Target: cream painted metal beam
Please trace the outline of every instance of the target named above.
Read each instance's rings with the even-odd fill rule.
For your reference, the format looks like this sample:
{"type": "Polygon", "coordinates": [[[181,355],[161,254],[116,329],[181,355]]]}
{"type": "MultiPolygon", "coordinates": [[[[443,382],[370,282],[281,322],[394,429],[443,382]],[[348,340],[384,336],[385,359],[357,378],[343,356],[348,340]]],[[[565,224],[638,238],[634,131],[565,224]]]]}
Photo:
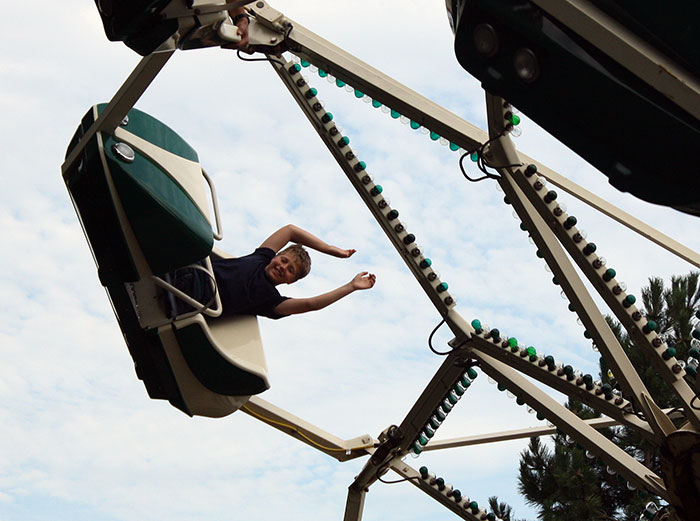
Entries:
{"type": "Polygon", "coordinates": [[[367,434],[348,440],[343,440],[292,414],[254,395],[240,410],[257,419],[342,462],[370,454],[373,450],[376,440],[371,436],[367,434]]]}
{"type": "MultiPolygon", "coordinates": [[[[603,460],[608,465],[638,487],[643,487],[655,494],[667,499],[667,494],[661,478],[643,465],[559,403],[512,368],[476,349],[472,349],[470,354],[480,362],[480,369],[503,385],[514,394],[520,397],[531,407],[542,414],[553,424],[603,460]]],[[[449,321],[456,329],[469,327],[456,311],[452,310],[449,315],[449,321]]],[[[475,334],[471,336],[474,347],[478,347],[479,343],[489,341],[475,334]]]]}
{"type": "Polygon", "coordinates": [[[378,472],[392,461],[396,455],[405,455],[439,405],[465,371],[465,363],[468,359],[468,355],[464,351],[453,350],[445,359],[400,425],[395,431],[394,443],[385,442],[384,447],[380,446],[355,479],[350,487],[356,490],[365,490],[378,479],[378,472]]]}
{"type": "Polygon", "coordinates": [[[542,414],[551,422],[577,441],[582,446],[598,456],[611,468],[638,487],[642,487],[659,496],[668,500],[668,496],[662,479],[592,427],[581,420],[577,416],[555,400],[535,386],[531,384],[521,375],[504,364],[478,351],[474,351],[475,356],[481,363],[482,370],[498,381],[505,382],[506,387],[515,394],[524,397],[526,403],[542,414]]]}
{"type": "Polygon", "coordinates": [[[535,164],[538,168],[538,172],[552,184],[619,223],[696,267],[700,268],[700,254],[679,242],[657,230],[628,213],[623,211],[605,200],[535,160],[523,154],[519,154],[526,164],[535,164]]]}
{"type": "MultiPolygon", "coordinates": [[[[546,427],[532,427],[528,428],[491,433],[441,440],[431,440],[428,445],[424,448],[424,452],[469,446],[521,439],[556,434],[556,428],[546,427]]],[[[619,421],[604,417],[585,420],[583,421],[596,429],[601,429],[620,425],[619,421]]]]}
{"type": "MultiPolygon", "coordinates": [[[[466,150],[474,150],[488,139],[487,133],[431,101],[320,37],[292,20],[286,19],[294,26],[288,37],[291,51],[344,81],[366,94],[435,132],[466,150]]],[[[700,255],[687,247],[569,180],[528,156],[521,153],[522,161],[537,164],[540,172],[563,190],[628,228],[695,266],[700,268],[700,255]]]]}
{"type": "MultiPolygon", "coordinates": [[[[503,347],[508,343],[505,339],[497,344],[491,343],[482,343],[475,347],[526,375],[584,404],[622,424],[635,430],[648,441],[658,445],[661,441],[661,431],[655,434],[647,422],[641,419],[635,414],[628,411],[631,406],[628,400],[620,398],[621,403],[616,404],[615,400],[606,400],[597,386],[588,391],[582,383],[582,379],[574,379],[569,381],[565,375],[559,375],[558,371],[549,371],[543,364],[543,356],[538,356],[537,360],[533,362],[517,353],[512,353],[509,347],[503,347]]],[[[520,353],[524,353],[526,348],[520,346],[520,353]]],[[[455,340],[451,345],[459,343],[455,340]]]]}
{"type": "Polygon", "coordinates": [[[65,175],[81,155],[86,145],[94,136],[98,132],[112,133],[139,99],[175,51],[172,50],[148,55],[142,59],[107,105],[98,118],[93,123],[70,153],[61,167],[61,171],[65,175]]]}
{"type": "Polygon", "coordinates": [[[424,258],[415,241],[415,237],[401,225],[398,217],[390,218],[391,208],[384,199],[386,194],[380,190],[373,192],[377,185],[368,177],[363,164],[355,155],[350,146],[342,140],[349,139],[338,132],[335,120],[327,119],[327,113],[318,100],[313,91],[297,71],[293,76],[289,71],[292,64],[276,57],[271,64],[334,158],[371,213],[441,316],[444,316],[449,308],[455,305],[448,291],[438,291],[437,287],[442,283],[432,267],[420,268],[420,261],[424,258]],[[413,254],[416,249],[419,255],[413,254]]]}
{"type": "Polygon", "coordinates": [[[366,492],[365,490],[357,490],[349,489],[346,504],[344,515],[344,521],[362,521],[366,492]]]}
{"type": "Polygon", "coordinates": [[[420,473],[406,463],[398,459],[396,459],[391,462],[390,468],[400,476],[427,494],[461,518],[470,521],[479,521],[484,518],[487,512],[482,508],[475,514],[468,508],[469,498],[465,496],[458,501],[446,495],[447,489],[440,491],[437,485],[430,485],[429,481],[422,479],[420,473]]]}
{"type": "MultiPolygon", "coordinates": [[[[552,427],[532,427],[520,429],[491,433],[441,440],[431,440],[428,445],[424,448],[424,452],[429,451],[492,443],[512,440],[556,434],[557,429],[552,427]]],[[[619,426],[621,423],[611,418],[603,417],[584,420],[584,422],[597,429],[619,426]]],[[[679,414],[674,414],[674,409],[669,408],[663,410],[664,414],[670,415],[673,419],[679,419],[683,416],[679,414]]]]}
{"type": "MultiPolygon", "coordinates": [[[[518,215],[523,222],[538,248],[560,285],[612,370],[619,380],[624,393],[636,402],[636,406],[643,411],[644,403],[643,394],[649,394],[645,386],[579,276],[557,238],[547,224],[506,171],[502,169],[502,177],[499,182],[518,215]]],[[[493,142],[490,147],[491,160],[498,164],[520,164],[518,155],[510,139],[504,137],[493,142]]],[[[496,135],[501,134],[505,122],[503,100],[487,94],[487,114],[492,133],[496,135]]],[[[663,430],[656,428],[655,433],[660,441],[664,434],[663,430]]]]}
{"type": "Polygon", "coordinates": [[[531,0],[538,6],[589,42],[693,116],[700,119],[700,82],[680,65],[666,56],[587,0],[531,0]]]}
{"type": "MultiPolygon", "coordinates": [[[[647,321],[632,303],[624,304],[626,295],[616,284],[614,277],[607,282],[602,277],[607,267],[594,265],[597,254],[594,249],[586,253],[588,242],[578,234],[575,224],[566,229],[562,225],[568,217],[562,210],[557,216],[553,211],[557,205],[555,201],[546,202],[543,198],[547,192],[541,184],[537,190],[535,174],[527,178],[522,169],[499,169],[502,175],[501,184],[506,191],[508,186],[514,190],[511,201],[558,279],[563,289],[610,367],[626,393],[634,399],[660,440],[676,430],[675,426],[661,413],[607,324],[595,305],[561,248],[565,249],[615,315],[635,343],[684,405],[686,416],[696,431],[700,430],[700,412],[691,405],[696,395],[683,378],[684,372],[672,357],[667,360],[661,357],[667,346],[653,330],[645,330],[647,321]],[[536,215],[521,213],[526,204],[524,198],[536,215]],[[575,284],[580,284],[580,288],[573,288],[575,284]]],[[[503,98],[487,95],[487,108],[490,131],[494,136],[503,131],[504,119],[503,98]]],[[[510,139],[504,138],[493,142],[492,152],[497,155],[496,164],[518,164],[518,155],[510,139]]]]}

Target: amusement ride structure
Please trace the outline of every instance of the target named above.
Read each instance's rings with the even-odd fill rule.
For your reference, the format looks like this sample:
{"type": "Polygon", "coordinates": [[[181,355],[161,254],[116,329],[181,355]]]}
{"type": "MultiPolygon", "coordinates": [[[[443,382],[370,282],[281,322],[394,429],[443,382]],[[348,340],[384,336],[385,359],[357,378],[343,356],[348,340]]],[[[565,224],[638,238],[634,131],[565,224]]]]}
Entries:
{"type": "MultiPolygon", "coordinates": [[[[700,178],[692,170],[700,141],[700,50],[681,29],[665,39],[668,27],[650,2],[637,2],[633,8],[612,0],[447,0],[447,9],[455,36],[455,50],[461,65],[480,80],[486,91],[488,133],[481,130],[319,37],[264,1],[188,0],[144,0],[126,3],[96,0],[109,39],[123,41],[144,57],[109,103],[89,108],[72,140],[61,170],[136,368],[151,398],[166,400],[188,415],[222,417],[240,410],[342,462],[363,457],[368,460],[348,488],[345,521],[360,521],[368,488],[390,469],[465,520],[494,520],[497,516],[426,468],[415,469],[404,461],[407,454],[560,432],[598,458],[632,487],[667,500],[684,521],[700,516],[700,383],[696,379],[700,348],[700,318],[695,323],[693,346],[687,363],[657,334],[658,324],[644,316],[609,267],[558,200],[556,186],[699,268],[700,255],[516,150],[509,134],[519,132],[515,105],[608,176],[612,184],[639,197],[693,214],[700,215],[700,178]],[[193,148],[159,120],[132,107],[176,51],[237,44],[240,38],[228,12],[243,5],[250,19],[248,52],[268,61],[289,91],[454,336],[444,360],[402,422],[374,436],[366,434],[345,441],[258,397],[270,387],[256,317],[250,316],[223,317],[217,292],[210,302],[200,302],[173,286],[168,273],[186,266],[206,272],[216,288],[210,259],[229,255],[213,246],[222,233],[214,186],[193,148]],[[617,389],[537,351],[459,314],[449,289],[366,168],[302,74],[306,67],[403,120],[472,161],[500,186],[560,287],[617,381],[617,389]],[[551,426],[432,442],[431,438],[481,371],[551,426]],[[665,411],[656,404],[575,269],[576,265],[680,402],[680,408],[665,411]],[[661,476],[647,467],[596,430],[616,424],[632,429],[661,451],[661,476]],[[603,418],[583,421],[541,388],[546,385],[600,412],[603,418]],[[552,92],[561,92],[565,85],[597,92],[593,97],[573,91],[560,102],[574,105],[581,117],[563,126],[552,92]],[[628,140],[619,128],[643,119],[653,124],[641,142],[628,140]],[[638,151],[655,146],[664,152],[644,159],[638,151]],[[178,314],[176,299],[189,303],[193,311],[178,314]]],[[[652,501],[640,517],[653,520],[659,508],[652,501]]],[[[686,1],[691,14],[700,8],[686,1]]]]}

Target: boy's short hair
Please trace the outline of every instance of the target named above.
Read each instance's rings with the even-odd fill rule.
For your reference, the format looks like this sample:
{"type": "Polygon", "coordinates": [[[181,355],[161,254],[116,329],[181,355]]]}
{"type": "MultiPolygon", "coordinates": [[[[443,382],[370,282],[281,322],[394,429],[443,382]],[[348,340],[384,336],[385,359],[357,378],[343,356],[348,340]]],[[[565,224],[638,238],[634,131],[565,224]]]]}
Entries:
{"type": "Polygon", "coordinates": [[[300,270],[296,279],[297,280],[304,278],[310,272],[311,264],[311,259],[306,249],[301,244],[294,244],[280,251],[277,255],[286,254],[291,254],[296,260],[300,268],[300,270]]]}

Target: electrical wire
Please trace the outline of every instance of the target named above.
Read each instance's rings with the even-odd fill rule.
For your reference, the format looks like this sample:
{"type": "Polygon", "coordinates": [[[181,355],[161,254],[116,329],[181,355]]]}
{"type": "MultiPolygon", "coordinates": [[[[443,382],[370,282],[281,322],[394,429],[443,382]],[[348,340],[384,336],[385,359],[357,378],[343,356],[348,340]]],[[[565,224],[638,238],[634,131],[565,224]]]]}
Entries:
{"type": "Polygon", "coordinates": [[[700,410],[700,407],[695,406],[694,403],[699,397],[700,396],[696,395],[691,399],[690,405],[692,409],[696,410],[700,410]]]}
{"type": "Polygon", "coordinates": [[[378,468],[376,474],[377,480],[383,483],[388,484],[393,484],[419,479],[417,480],[423,479],[419,476],[416,476],[404,478],[397,480],[386,480],[382,479],[380,475],[384,470],[388,468],[389,465],[385,465],[378,468]]]}
{"type": "Polygon", "coordinates": [[[481,181],[490,177],[488,174],[482,177],[478,178],[472,178],[467,174],[465,169],[463,165],[464,158],[471,155],[471,152],[467,151],[460,157],[459,164],[460,169],[462,174],[468,181],[473,182],[477,182],[481,181]]]}
{"type": "Polygon", "coordinates": [[[242,56],[240,48],[239,50],[238,48],[236,53],[238,58],[243,61],[254,62],[262,62],[260,61],[269,62],[273,62],[283,66],[286,64],[279,60],[273,58],[268,55],[264,58],[246,58],[242,56]]]}
{"type": "Polygon", "coordinates": [[[445,319],[443,318],[440,322],[433,330],[431,333],[428,338],[428,345],[431,351],[435,354],[440,356],[444,356],[450,354],[451,351],[443,352],[437,351],[432,345],[432,339],[434,335],[441,326],[445,323],[445,319]]]}
{"type": "Polygon", "coordinates": [[[319,444],[301,431],[295,426],[268,418],[255,412],[246,405],[241,407],[250,414],[268,423],[284,427],[299,435],[313,445],[323,450],[331,452],[344,452],[369,448],[373,447],[373,444],[367,444],[362,446],[354,447],[348,449],[342,448],[329,447],[319,444]]]}

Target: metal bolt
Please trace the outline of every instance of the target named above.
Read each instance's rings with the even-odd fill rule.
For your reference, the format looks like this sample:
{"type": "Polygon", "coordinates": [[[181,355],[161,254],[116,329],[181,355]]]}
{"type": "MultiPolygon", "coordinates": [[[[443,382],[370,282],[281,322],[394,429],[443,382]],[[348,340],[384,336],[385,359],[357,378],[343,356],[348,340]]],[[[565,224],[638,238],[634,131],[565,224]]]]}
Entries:
{"type": "Polygon", "coordinates": [[[263,8],[265,4],[263,4],[265,3],[261,1],[256,3],[256,7],[261,8],[263,8]]]}
{"type": "Polygon", "coordinates": [[[125,162],[129,163],[133,163],[135,158],[135,154],[132,148],[125,143],[119,142],[112,145],[112,149],[113,153],[120,159],[125,162]]]}
{"type": "Polygon", "coordinates": [[[126,114],[120,124],[122,126],[127,126],[129,122],[129,118],[128,113],[127,116],[126,114]]]}

